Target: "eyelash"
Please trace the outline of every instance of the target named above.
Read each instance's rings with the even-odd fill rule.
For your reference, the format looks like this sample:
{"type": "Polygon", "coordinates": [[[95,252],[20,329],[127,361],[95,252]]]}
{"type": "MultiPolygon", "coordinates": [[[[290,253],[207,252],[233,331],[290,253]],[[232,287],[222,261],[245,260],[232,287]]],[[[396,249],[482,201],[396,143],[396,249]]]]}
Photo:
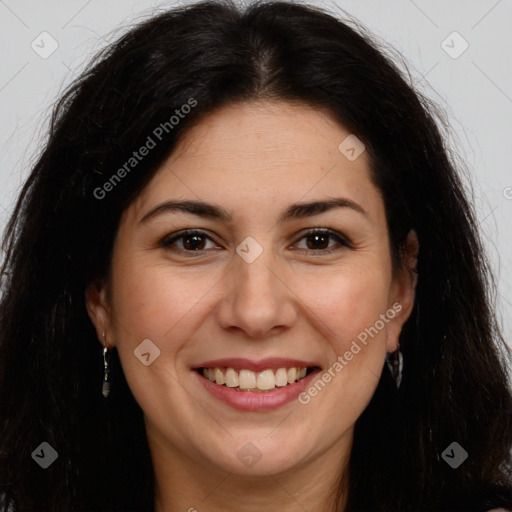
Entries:
{"type": "MultiPolygon", "coordinates": [[[[328,236],[330,238],[336,239],[339,245],[325,249],[298,249],[306,252],[308,254],[314,253],[315,255],[319,255],[329,254],[343,248],[353,248],[350,241],[339,233],[333,230],[325,228],[313,228],[302,234],[295,244],[299,241],[311,236],[318,235],[328,236]]],[[[194,236],[194,235],[203,237],[213,242],[215,241],[203,231],[191,229],[193,230],[185,230],[166,237],[162,239],[159,245],[164,248],[187,254],[192,257],[196,257],[202,255],[203,252],[209,249],[192,250],[188,250],[177,247],[174,244],[179,240],[194,236]]]]}

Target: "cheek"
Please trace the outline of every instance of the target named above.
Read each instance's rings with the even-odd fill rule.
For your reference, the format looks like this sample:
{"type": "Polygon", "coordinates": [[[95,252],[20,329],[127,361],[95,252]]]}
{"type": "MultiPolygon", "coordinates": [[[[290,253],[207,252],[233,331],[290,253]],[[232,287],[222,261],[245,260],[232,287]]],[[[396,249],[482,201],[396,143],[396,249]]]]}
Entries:
{"type": "Polygon", "coordinates": [[[301,279],[298,294],[305,305],[305,311],[309,310],[312,318],[318,318],[324,326],[322,333],[329,341],[338,354],[345,351],[348,344],[363,331],[374,324],[388,308],[390,280],[388,273],[383,267],[367,265],[364,269],[356,267],[346,268],[341,271],[328,273],[322,276],[317,275],[301,279]]]}
{"type": "MultiPolygon", "coordinates": [[[[161,418],[162,422],[168,421],[163,411],[170,409],[182,411],[185,404],[176,384],[179,366],[187,343],[209,313],[205,299],[222,276],[213,271],[208,277],[203,273],[200,277],[189,270],[185,272],[159,264],[147,264],[142,258],[128,257],[114,259],[112,278],[112,312],[114,316],[114,335],[123,371],[129,386],[136,400],[151,418],[161,418]],[[143,341],[149,339],[159,349],[159,354],[147,367],[133,354],[143,341]],[[161,407],[163,403],[167,404],[165,409],[161,407]]],[[[154,348],[149,344],[149,349],[152,358],[154,348]]]]}
{"type": "MultiPolygon", "coordinates": [[[[381,320],[381,315],[386,315],[389,309],[388,303],[390,282],[390,277],[384,266],[367,264],[363,268],[359,266],[348,266],[342,271],[311,280],[303,278],[299,294],[305,306],[304,312],[314,324],[330,347],[329,353],[324,361],[324,372],[319,376],[319,380],[325,379],[326,384],[319,383],[309,389],[304,397],[304,401],[314,401],[313,407],[326,411],[342,407],[345,415],[345,428],[360,415],[372,397],[380,377],[386,352],[387,327],[391,324],[391,317],[387,317],[388,322],[381,320]],[[321,395],[318,401],[314,396],[321,395]]],[[[329,418],[328,422],[332,421],[332,428],[337,432],[340,427],[339,419],[329,418]]]]}
{"type": "Polygon", "coordinates": [[[125,259],[118,262],[112,277],[113,288],[113,312],[118,330],[121,335],[117,345],[136,347],[143,339],[150,338],[162,351],[162,355],[179,349],[181,340],[186,340],[194,331],[207,312],[207,303],[204,299],[213,289],[221,276],[216,272],[194,276],[194,270],[181,271],[161,265],[145,265],[138,261],[125,259]]]}
{"type": "Polygon", "coordinates": [[[382,370],[386,351],[387,328],[391,321],[387,316],[389,323],[382,321],[380,317],[388,312],[389,278],[385,271],[343,273],[324,279],[314,289],[304,284],[301,295],[310,313],[310,319],[316,318],[315,324],[330,347],[330,353],[324,364],[324,370],[305,392],[300,396],[301,403],[309,404],[304,411],[305,419],[312,412],[308,407],[312,408],[316,417],[321,419],[327,432],[325,436],[334,438],[354,424],[369,403],[377,387],[382,370]]]}

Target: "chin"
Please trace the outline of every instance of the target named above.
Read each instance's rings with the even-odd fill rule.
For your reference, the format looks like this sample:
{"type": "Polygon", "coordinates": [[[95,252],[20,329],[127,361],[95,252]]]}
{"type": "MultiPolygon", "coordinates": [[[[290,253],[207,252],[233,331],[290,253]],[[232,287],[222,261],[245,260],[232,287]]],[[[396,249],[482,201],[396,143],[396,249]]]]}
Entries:
{"type": "Polygon", "coordinates": [[[286,472],[300,465],[304,457],[304,446],[299,450],[297,444],[291,445],[290,439],[297,440],[298,435],[277,436],[271,439],[268,438],[269,432],[267,431],[260,436],[254,435],[237,438],[236,436],[225,444],[225,449],[222,454],[208,454],[211,462],[221,470],[240,476],[262,477],[286,472]]]}

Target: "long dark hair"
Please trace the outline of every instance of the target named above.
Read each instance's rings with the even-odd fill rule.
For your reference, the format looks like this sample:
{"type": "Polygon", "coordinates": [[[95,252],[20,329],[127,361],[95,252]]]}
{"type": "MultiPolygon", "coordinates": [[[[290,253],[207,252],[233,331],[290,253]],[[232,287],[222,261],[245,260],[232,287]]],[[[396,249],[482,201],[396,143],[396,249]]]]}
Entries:
{"type": "Polygon", "coordinates": [[[122,212],[142,190],[188,128],[222,105],[259,99],[299,102],[328,111],[363,142],[371,158],[373,180],[383,194],[393,253],[400,265],[401,247],[411,227],[420,241],[415,307],[399,338],[404,358],[403,382],[398,391],[386,366],[370,404],[357,422],[349,467],[350,479],[347,511],[481,511],[512,504],[512,399],[506,365],[506,349],[493,312],[492,280],[464,185],[442,137],[435,108],[410,86],[398,68],[368,36],[316,8],[284,2],[257,2],[243,11],[226,0],[171,10],[145,21],[100,53],[54,107],[47,142],[21,193],[4,236],[5,262],[1,275],[0,346],[0,491],[17,511],[152,511],[154,478],[141,411],[128,388],[115,351],[113,355],[113,388],[108,400],[101,396],[102,367],[101,346],[85,309],[84,290],[93,280],[107,278],[114,238],[122,212]],[[101,198],[99,191],[158,127],[168,122],[154,148],[101,198]],[[56,461],[44,471],[31,455],[45,441],[59,453],[56,461]],[[454,470],[441,455],[455,441],[468,453],[468,458],[454,470]],[[197,103],[177,124],[170,123],[171,116],[192,100],[197,103]]]}

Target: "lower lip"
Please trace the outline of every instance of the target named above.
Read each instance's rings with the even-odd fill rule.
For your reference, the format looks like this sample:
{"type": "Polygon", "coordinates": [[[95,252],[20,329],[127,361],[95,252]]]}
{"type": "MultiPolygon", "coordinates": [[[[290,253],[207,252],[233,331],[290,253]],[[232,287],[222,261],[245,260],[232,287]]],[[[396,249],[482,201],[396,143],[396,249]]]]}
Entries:
{"type": "Polygon", "coordinates": [[[209,393],[222,402],[236,409],[246,411],[265,411],[277,409],[297,399],[299,395],[309,387],[312,381],[320,372],[320,368],[315,368],[312,372],[298,382],[266,392],[257,392],[237,391],[224,385],[219,385],[204,377],[195,371],[201,383],[209,393]]]}

